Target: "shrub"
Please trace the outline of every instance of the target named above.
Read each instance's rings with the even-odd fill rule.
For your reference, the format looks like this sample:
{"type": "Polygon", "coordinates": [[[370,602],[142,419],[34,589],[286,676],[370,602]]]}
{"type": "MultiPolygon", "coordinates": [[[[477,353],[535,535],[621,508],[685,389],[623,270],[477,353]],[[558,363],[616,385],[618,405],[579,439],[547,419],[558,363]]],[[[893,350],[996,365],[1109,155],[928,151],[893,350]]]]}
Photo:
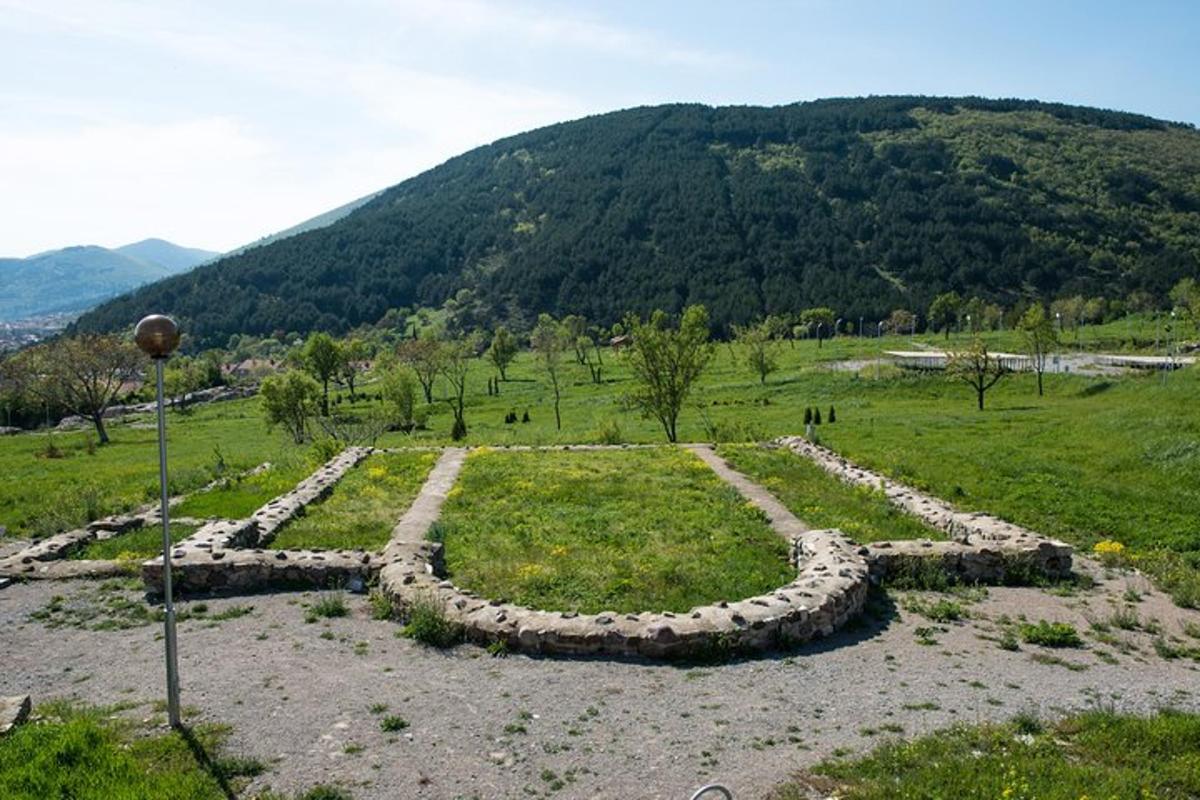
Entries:
{"type": "Polygon", "coordinates": [[[828,423],[832,424],[836,422],[836,415],[835,411],[834,406],[831,405],[829,409],[828,416],[828,423]]]}
{"type": "Polygon", "coordinates": [[[528,423],[531,421],[530,416],[528,410],[526,410],[523,415],[521,422],[524,423],[528,423]]]}
{"type": "Polygon", "coordinates": [[[440,648],[450,647],[463,641],[464,633],[462,626],[449,620],[441,603],[431,596],[415,600],[407,610],[407,623],[402,630],[403,635],[427,645],[440,648]]]}
{"type": "Polygon", "coordinates": [[[806,407],[804,413],[803,424],[807,426],[808,424],[812,423],[813,417],[812,411],[811,407],[806,407]]]}
{"type": "Polygon", "coordinates": [[[819,408],[814,409],[813,417],[812,421],[814,425],[818,425],[822,424],[822,420],[820,410],[819,408]]]}
{"type": "Polygon", "coordinates": [[[337,456],[343,449],[342,445],[334,438],[329,436],[321,436],[314,439],[311,446],[311,452],[314,460],[320,463],[326,462],[337,456]]]}
{"type": "Polygon", "coordinates": [[[617,420],[611,418],[607,418],[599,425],[594,434],[594,438],[600,443],[608,445],[622,444],[625,440],[624,434],[617,420]]]}
{"type": "Polygon", "coordinates": [[[1072,624],[1039,620],[1036,624],[1030,623],[1022,624],[1019,628],[1019,633],[1022,640],[1028,643],[1042,646],[1059,648],[1066,647],[1081,647],[1083,643],[1081,638],[1072,624]]]}

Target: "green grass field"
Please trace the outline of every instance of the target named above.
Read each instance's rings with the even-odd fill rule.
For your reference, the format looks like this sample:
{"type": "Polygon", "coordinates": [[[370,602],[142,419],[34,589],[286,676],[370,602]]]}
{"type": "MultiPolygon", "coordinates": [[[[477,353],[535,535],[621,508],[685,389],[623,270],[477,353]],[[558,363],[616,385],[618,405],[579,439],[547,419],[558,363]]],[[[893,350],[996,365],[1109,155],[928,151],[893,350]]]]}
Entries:
{"type": "Polygon", "coordinates": [[[784,449],[770,449],[757,445],[721,445],[717,452],[735,468],[770,490],[786,507],[812,528],[838,528],[854,541],[863,544],[877,541],[921,538],[944,539],[946,535],[893,506],[881,492],[851,486],[830,475],[811,461],[784,449]]]}
{"type": "MultiPolygon", "coordinates": [[[[966,509],[990,512],[1087,549],[1103,538],[1117,539],[1141,557],[1154,552],[1157,575],[1171,574],[1176,596],[1200,603],[1200,402],[1200,369],[1186,368],[1163,379],[1159,374],[1098,378],[1067,374],[1047,375],[1045,397],[1038,397],[1032,375],[1011,376],[988,393],[986,411],[976,411],[970,389],[936,374],[913,374],[868,364],[856,370],[834,369],[834,362],[875,358],[882,350],[912,347],[907,337],[839,337],[818,347],[812,340],[779,346],[780,367],[763,386],[743,363],[737,346],[722,345],[680,417],[681,440],[746,442],[802,432],[805,407],[836,408],[838,423],[817,428],[821,441],[861,463],[934,493],[966,509]]],[[[44,433],[0,438],[0,473],[12,478],[0,484],[0,523],[17,535],[48,533],[154,498],[156,461],[153,430],[112,425],[113,444],[87,454],[85,433],[54,436],[67,458],[43,459],[44,433]]],[[[657,424],[621,407],[619,401],[630,385],[619,356],[606,352],[604,382],[593,385],[584,366],[566,366],[561,430],[555,429],[551,389],[528,352],[520,354],[496,398],[483,391],[492,368],[477,360],[468,384],[466,444],[481,445],[664,441],[657,424]],[[504,424],[508,411],[529,412],[531,423],[504,424]]],[[[267,433],[254,398],[202,408],[170,420],[173,483],[177,491],[201,486],[215,475],[215,446],[219,446],[230,471],[298,457],[281,432],[267,433]]],[[[450,407],[439,399],[431,407],[427,431],[384,434],[378,445],[449,444],[450,407]]],[[[1116,347],[1154,334],[1152,320],[1138,319],[1082,330],[1081,342],[1116,347]]],[[[1016,347],[1011,331],[989,334],[997,346],[1016,347]]],[[[376,407],[373,398],[350,405],[341,393],[340,411],[376,407]]],[[[941,336],[917,336],[919,342],[943,346],[941,336]]]]}
{"type": "Polygon", "coordinates": [[[455,582],[489,597],[538,608],[584,612],[686,611],[692,607],[721,600],[734,600],[769,591],[794,579],[785,541],[771,530],[761,515],[692,453],[675,448],[588,452],[536,451],[528,452],[476,451],[471,454],[446,505],[436,532],[445,544],[448,571],[455,582]]]}
{"type": "MultiPolygon", "coordinates": [[[[836,781],[841,787],[835,796],[849,800],[924,800],[928,798],[1068,800],[1122,798],[1186,799],[1200,796],[1200,715],[1164,711],[1145,718],[1096,711],[1069,717],[1047,725],[1030,718],[1019,718],[1005,725],[962,726],[913,740],[888,742],[864,758],[827,760],[813,771],[836,781]]],[[[802,800],[812,796],[796,785],[784,785],[770,795],[771,800],[802,800]]]]}
{"type": "Polygon", "coordinates": [[[286,525],[269,545],[275,549],[345,549],[380,550],[387,544],[391,531],[417,494],[436,459],[436,454],[428,451],[408,451],[396,453],[378,453],[370,456],[345,475],[335,486],[329,497],[307,509],[305,515],[286,525]]]}
{"type": "MultiPolygon", "coordinates": [[[[74,559],[99,560],[127,560],[132,561],[152,558],[162,553],[162,531],[160,526],[152,525],[141,528],[103,540],[95,540],[70,555],[74,559]]],[[[171,523],[168,528],[172,542],[176,543],[192,535],[196,530],[195,526],[171,523]]]]}

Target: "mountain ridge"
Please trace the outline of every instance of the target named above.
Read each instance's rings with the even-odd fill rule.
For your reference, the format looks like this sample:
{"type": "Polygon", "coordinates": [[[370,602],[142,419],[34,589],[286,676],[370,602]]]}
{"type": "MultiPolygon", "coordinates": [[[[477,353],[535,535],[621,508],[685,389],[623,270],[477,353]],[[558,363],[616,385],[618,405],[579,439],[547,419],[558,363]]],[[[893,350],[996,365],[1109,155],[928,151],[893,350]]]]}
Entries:
{"type": "Polygon", "coordinates": [[[806,306],[831,305],[848,318],[880,318],[898,306],[921,312],[936,293],[950,289],[1006,304],[1077,293],[1118,298],[1138,292],[1160,299],[1179,277],[1200,275],[1200,136],[1192,126],[1128,113],[1036,101],[912,96],[834,99],[771,107],[675,104],[627,109],[540,128],[472,150],[384,191],[333,224],[240,253],[113,300],[79,319],[78,330],[115,330],[153,309],[176,314],[200,344],[222,344],[231,333],[340,331],[379,320],[391,307],[439,306],[450,300],[470,324],[526,323],[540,311],[583,314],[598,322],[616,321],[625,311],[675,310],[694,302],[708,305],[718,328],[766,313],[793,313],[806,306]]]}

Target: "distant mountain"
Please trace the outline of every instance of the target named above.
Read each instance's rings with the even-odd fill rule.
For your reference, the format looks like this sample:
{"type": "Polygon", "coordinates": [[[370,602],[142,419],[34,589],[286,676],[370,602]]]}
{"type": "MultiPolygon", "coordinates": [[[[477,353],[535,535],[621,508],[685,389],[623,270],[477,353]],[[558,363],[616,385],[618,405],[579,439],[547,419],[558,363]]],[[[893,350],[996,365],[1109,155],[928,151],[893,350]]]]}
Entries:
{"type": "Polygon", "coordinates": [[[178,272],[186,270],[217,257],[221,253],[194,248],[186,248],[158,238],[150,238],[142,241],[115,248],[117,252],[149,265],[161,266],[173,272],[178,272]]]}
{"type": "Polygon", "coordinates": [[[390,308],[439,307],[449,302],[462,325],[521,324],[541,312],[582,314],[597,323],[612,323],[624,313],[704,303],[718,329],[769,313],[794,315],[807,306],[830,306],[843,318],[879,320],[898,307],[924,313],[935,294],[950,290],[1007,306],[1068,295],[1161,301],[1182,276],[1200,277],[1200,135],[1194,127],[1130,113],[1027,100],[921,97],[872,97],[823,100],[776,107],[669,105],[629,109],[545,127],[477,148],[391,188],[331,224],[253,248],[116,298],[79,319],[78,330],[117,330],[150,311],[176,314],[195,346],[224,345],[232,333],[339,332],[381,319],[390,308]]]}
{"type": "Polygon", "coordinates": [[[214,258],[219,253],[182,247],[160,239],[147,240],[113,249],[96,246],[74,246],[42,253],[22,259],[0,259],[0,321],[9,321],[51,314],[83,311],[103,301],[147,283],[171,276],[214,258]]]}

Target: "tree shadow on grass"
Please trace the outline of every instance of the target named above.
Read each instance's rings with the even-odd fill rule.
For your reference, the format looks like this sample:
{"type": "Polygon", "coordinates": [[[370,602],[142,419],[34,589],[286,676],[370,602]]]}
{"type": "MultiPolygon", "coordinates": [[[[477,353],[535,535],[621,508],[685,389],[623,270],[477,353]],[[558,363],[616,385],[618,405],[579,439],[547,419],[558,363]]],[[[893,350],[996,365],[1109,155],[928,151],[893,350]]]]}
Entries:
{"type": "Polygon", "coordinates": [[[238,800],[237,795],[229,782],[227,772],[219,763],[210,756],[203,743],[189,726],[184,725],[180,727],[178,731],[181,737],[187,745],[198,765],[202,769],[211,776],[227,800],[238,800]]]}

